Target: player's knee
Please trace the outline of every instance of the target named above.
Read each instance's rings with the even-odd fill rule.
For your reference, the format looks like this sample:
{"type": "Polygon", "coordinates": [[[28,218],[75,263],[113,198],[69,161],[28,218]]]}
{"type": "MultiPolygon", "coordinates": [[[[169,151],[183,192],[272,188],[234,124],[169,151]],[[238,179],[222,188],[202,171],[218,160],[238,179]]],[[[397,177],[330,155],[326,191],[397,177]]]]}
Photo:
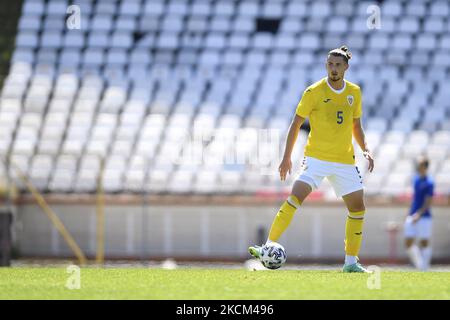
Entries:
{"type": "Polygon", "coordinates": [[[302,181],[296,181],[292,189],[291,195],[293,195],[298,199],[301,204],[305,199],[312,191],[312,190],[311,186],[306,183],[302,181]]]}
{"type": "Polygon", "coordinates": [[[414,239],[408,238],[406,238],[405,241],[405,246],[408,250],[414,243],[414,239]]]}
{"type": "Polygon", "coordinates": [[[342,197],[345,202],[347,207],[350,212],[357,212],[364,211],[366,210],[364,202],[364,195],[363,190],[360,190],[347,194],[342,197]]]}
{"type": "Polygon", "coordinates": [[[429,243],[430,242],[426,239],[421,239],[419,242],[420,247],[423,248],[428,247],[429,243]]]}

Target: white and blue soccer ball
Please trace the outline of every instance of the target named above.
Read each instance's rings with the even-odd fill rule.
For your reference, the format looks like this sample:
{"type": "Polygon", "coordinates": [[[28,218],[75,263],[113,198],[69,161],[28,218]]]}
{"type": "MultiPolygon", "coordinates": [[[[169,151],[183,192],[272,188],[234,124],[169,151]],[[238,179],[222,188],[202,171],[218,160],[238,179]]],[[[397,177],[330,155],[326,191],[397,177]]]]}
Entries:
{"type": "Polygon", "coordinates": [[[264,267],[271,269],[277,269],[281,267],[286,261],[287,256],[284,247],[280,244],[275,242],[271,242],[266,244],[262,248],[261,253],[260,260],[264,267]]]}

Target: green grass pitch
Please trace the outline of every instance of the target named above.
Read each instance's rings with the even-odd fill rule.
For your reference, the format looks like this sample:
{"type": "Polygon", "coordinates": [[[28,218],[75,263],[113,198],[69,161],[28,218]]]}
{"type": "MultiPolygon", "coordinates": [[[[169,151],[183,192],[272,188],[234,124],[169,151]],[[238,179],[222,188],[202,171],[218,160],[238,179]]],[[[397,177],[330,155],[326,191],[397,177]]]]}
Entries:
{"type": "Polygon", "coordinates": [[[80,268],[80,289],[67,289],[66,284],[70,276],[63,267],[46,268],[17,267],[13,268],[0,268],[0,299],[162,299],[166,300],[173,299],[294,299],[450,299],[450,276],[448,272],[424,272],[381,271],[380,289],[368,289],[367,285],[369,274],[344,274],[339,271],[296,270],[256,271],[221,269],[187,269],[166,270],[150,268],[96,268],[92,267],[80,268]]]}

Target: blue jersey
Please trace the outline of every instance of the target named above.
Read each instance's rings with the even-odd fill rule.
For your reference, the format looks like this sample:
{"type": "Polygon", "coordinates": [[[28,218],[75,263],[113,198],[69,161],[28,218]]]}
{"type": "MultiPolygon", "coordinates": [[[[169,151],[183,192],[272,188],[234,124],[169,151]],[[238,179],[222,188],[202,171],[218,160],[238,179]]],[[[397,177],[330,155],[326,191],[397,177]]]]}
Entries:
{"type": "MultiPolygon", "coordinates": [[[[424,205],[426,197],[428,196],[432,197],[434,192],[434,184],[431,178],[427,176],[423,177],[416,175],[413,180],[414,186],[414,194],[412,203],[409,214],[412,215],[424,205]]],[[[427,209],[421,217],[431,217],[430,209],[427,209]]]]}

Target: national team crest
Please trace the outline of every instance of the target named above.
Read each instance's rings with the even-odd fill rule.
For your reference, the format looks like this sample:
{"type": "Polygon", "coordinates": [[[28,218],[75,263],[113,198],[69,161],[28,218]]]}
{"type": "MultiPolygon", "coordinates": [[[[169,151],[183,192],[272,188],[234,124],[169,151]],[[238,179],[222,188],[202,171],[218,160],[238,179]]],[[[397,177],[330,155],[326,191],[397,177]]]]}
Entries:
{"type": "Polygon", "coordinates": [[[347,100],[350,106],[352,106],[354,101],[354,97],[352,95],[348,95],[347,98],[347,100]]]}

